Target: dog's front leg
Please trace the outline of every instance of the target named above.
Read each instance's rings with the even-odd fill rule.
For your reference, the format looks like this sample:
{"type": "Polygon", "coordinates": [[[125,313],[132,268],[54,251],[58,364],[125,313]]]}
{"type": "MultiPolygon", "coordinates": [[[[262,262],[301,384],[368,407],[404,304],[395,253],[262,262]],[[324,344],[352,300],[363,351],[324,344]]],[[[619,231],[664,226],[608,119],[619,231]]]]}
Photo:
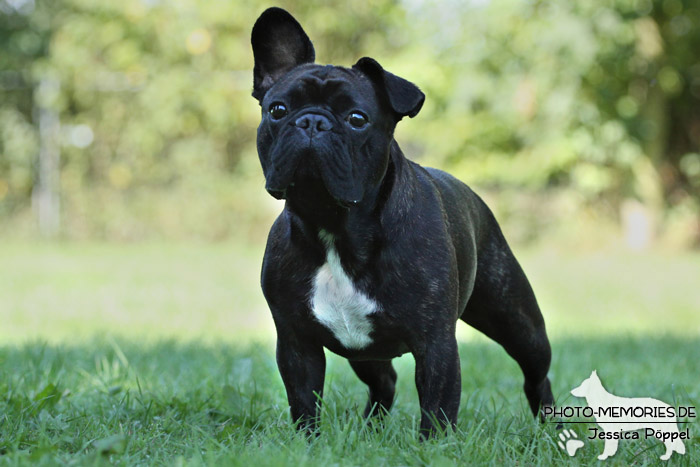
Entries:
{"type": "Polygon", "coordinates": [[[598,456],[598,460],[604,460],[616,453],[618,446],[618,439],[609,439],[605,438],[604,450],[602,454],[598,456]]]}
{"type": "Polygon", "coordinates": [[[288,335],[278,336],[276,352],[277,364],[286,390],[292,418],[299,430],[304,430],[311,434],[316,431],[318,425],[319,411],[323,389],[325,373],[325,355],[322,346],[299,341],[288,335]]]}
{"type": "Polygon", "coordinates": [[[415,376],[421,410],[420,438],[426,438],[432,436],[445,429],[448,424],[453,426],[456,422],[460,399],[461,389],[460,363],[454,329],[450,332],[427,339],[424,347],[414,352],[414,356],[416,360],[416,372],[415,376]]]}

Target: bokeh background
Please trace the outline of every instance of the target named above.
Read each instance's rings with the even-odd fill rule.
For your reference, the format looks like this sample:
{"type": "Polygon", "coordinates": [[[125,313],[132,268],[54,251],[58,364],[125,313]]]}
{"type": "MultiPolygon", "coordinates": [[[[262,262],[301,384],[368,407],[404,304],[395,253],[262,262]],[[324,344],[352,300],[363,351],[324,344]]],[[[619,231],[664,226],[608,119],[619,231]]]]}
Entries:
{"type": "MultiPolygon", "coordinates": [[[[252,23],[269,3],[260,1],[158,0],[0,0],[0,336],[6,343],[34,338],[60,341],[95,335],[122,335],[161,338],[245,340],[271,337],[273,327],[257,283],[266,232],[282,206],[265,194],[254,142],[260,110],[251,93],[253,60],[249,39],[252,23]]],[[[363,55],[373,56],[387,69],[418,84],[428,97],[419,116],[401,123],[396,137],[407,155],[420,163],[448,170],[472,186],[490,204],[529,275],[553,333],[667,332],[700,336],[700,91],[700,2],[696,0],[617,0],[323,1],[277,1],[297,17],[315,42],[318,62],[350,65],[363,55]]]]}

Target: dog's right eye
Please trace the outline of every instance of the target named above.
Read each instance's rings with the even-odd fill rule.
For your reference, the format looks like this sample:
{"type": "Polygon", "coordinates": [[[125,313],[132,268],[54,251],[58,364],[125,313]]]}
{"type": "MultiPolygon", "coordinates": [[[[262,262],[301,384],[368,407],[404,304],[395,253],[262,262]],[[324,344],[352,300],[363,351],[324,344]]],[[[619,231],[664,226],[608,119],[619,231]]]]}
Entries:
{"type": "Polygon", "coordinates": [[[272,118],[276,120],[280,119],[287,115],[288,111],[285,105],[280,103],[274,103],[269,107],[269,112],[272,118]]]}

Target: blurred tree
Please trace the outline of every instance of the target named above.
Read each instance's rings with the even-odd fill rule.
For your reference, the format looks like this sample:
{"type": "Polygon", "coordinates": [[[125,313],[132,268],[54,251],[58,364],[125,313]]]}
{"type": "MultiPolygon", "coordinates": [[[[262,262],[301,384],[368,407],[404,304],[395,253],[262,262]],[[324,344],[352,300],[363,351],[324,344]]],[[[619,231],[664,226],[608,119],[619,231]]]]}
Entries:
{"type": "MultiPolygon", "coordinates": [[[[538,192],[566,191],[577,204],[619,206],[630,197],[664,216],[661,221],[692,220],[697,228],[700,197],[700,58],[700,6],[693,0],[623,0],[558,2],[513,0],[478,0],[451,2],[377,0],[363,3],[290,0],[279,3],[298,17],[315,42],[319,62],[350,65],[362,55],[372,55],[390,70],[419,84],[429,97],[420,118],[400,124],[399,137],[408,155],[453,171],[467,182],[501,190],[513,186],[538,192]]],[[[37,101],[45,98],[36,86],[47,77],[61,84],[51,104],[61,117],[61,186],[64,234],[71,237],[143,238],[151,236],[220,238],[239,233],[242,225],[255,231],[266,214],[248,193],[262,191],[254,141],[259,109],[250,95],[252,60],[248,37],[255,18],[268,5],[261,2],[186,0],[171,2],[156,0],[0,0],[0,216],[18,226],[26,219],[37,170],[35,163],[39,148],[37,101]]]]}
{"type": "Polygon", "coordinates": [[[442,68],[439,77],[428,67],[418,65],[415,73],[427,83],[434,104],[425,106],[431,114],[423,142],[428,158],[435,158],[467,180],[501,189],[514,184],[540,191],[561,186],[576,193],[580,200],[616,215],[626,199],[638,199],[649,217],[664,225],[680,218],[688,235],[700,241],[700,163],[698,114],[700,107],[700,3],[675,0],[621,0],[601,2],[567,2],[494,0],[470,2],[460,5],[436,4],[433,10],[422,11],[416,34],[440,23],[442,29],[428,40],[442,68]]]}
{"type": "Polygon", "coordinates": [[[700,241],[700,223],[697,216],[700,199],[700,3],[692,0],[671,0],[643,1],[617,0],[602,8],[594,9],[584,2],[581,13],[599,19],[593,23],[601,44],[595,65],[584,75],[585,88],[597,107],[608,120],[621,122],[628,138],[639,143],[644,155],[632,166],[634,175],[632,190],[637,197],[657,210],[670,207],[695,213],[696,242],[700,241]]]}
{"type": "Polygon", "coordinates": [[[41,8],[37,8],[33,1],[25,0],[8,1],[0,0],[0,216],[7,217],[27,203],[31,195],[34,182],[33,162],[38,152],[38,132],[33,122],[32,114],[34,107],[34,85],[32,77],[32,66],[35,60],[46,55],[50,38],[50,29],[42,19],[47,13],[41,8]]]}

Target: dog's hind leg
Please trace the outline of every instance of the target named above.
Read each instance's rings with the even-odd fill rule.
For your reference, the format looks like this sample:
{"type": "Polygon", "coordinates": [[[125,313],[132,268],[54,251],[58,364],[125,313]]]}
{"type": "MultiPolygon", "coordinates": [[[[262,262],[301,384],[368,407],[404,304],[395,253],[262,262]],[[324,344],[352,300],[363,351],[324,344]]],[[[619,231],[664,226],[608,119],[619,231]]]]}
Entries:
{"type": "Polygon", "coordinates": [[[664,460],[664,461],[669,459],[674,451],[674,450],[670,442],[665,442],[664,445],[666,449],[664,454],[660,456],[660,460],[664,460]]]}
{"type": "Polygon", "coordinates": [[[673,445],[672,447],[675,452],[683,456],[686,452],[685,446],[682,440],[681,439],[677,439],[673,441],[673,445]]]}
{"type": "Polygon", "coordinates": [[[378,415],[388,412],[392,405],[395,392],[395,386],[397,375],[390,360],[382,361],[350,361],[351,366],[361,381],[368,385],[369,391],[369,398],[363,416],[368,417],[378,415]]]}
{"type": "Polygon", "coordinates": [[[662,460],[667,460],[671,457],[673,452],[676,452],[682,455],[685,454],[685,447],[683,443],[680,439],[676,439],[671,441],[669,440],[665,441],[664,443],[666,450],[664,454],[659,458],[662,460]]]}
{"type": "Polygon", "coordinates": [[[545,328],[545,324],[532,289],[524,273],[509,248],[498,227],[496,225],[488,240],[480,246],[474,289],[463,313],[461,319],[503,346],[509,355],[516,360],[524,374],[524,390],[533,414],[544,421],[541,407],[554,405],[554,400],[547,375],[551,359],[551,349],[545,328]]]}

